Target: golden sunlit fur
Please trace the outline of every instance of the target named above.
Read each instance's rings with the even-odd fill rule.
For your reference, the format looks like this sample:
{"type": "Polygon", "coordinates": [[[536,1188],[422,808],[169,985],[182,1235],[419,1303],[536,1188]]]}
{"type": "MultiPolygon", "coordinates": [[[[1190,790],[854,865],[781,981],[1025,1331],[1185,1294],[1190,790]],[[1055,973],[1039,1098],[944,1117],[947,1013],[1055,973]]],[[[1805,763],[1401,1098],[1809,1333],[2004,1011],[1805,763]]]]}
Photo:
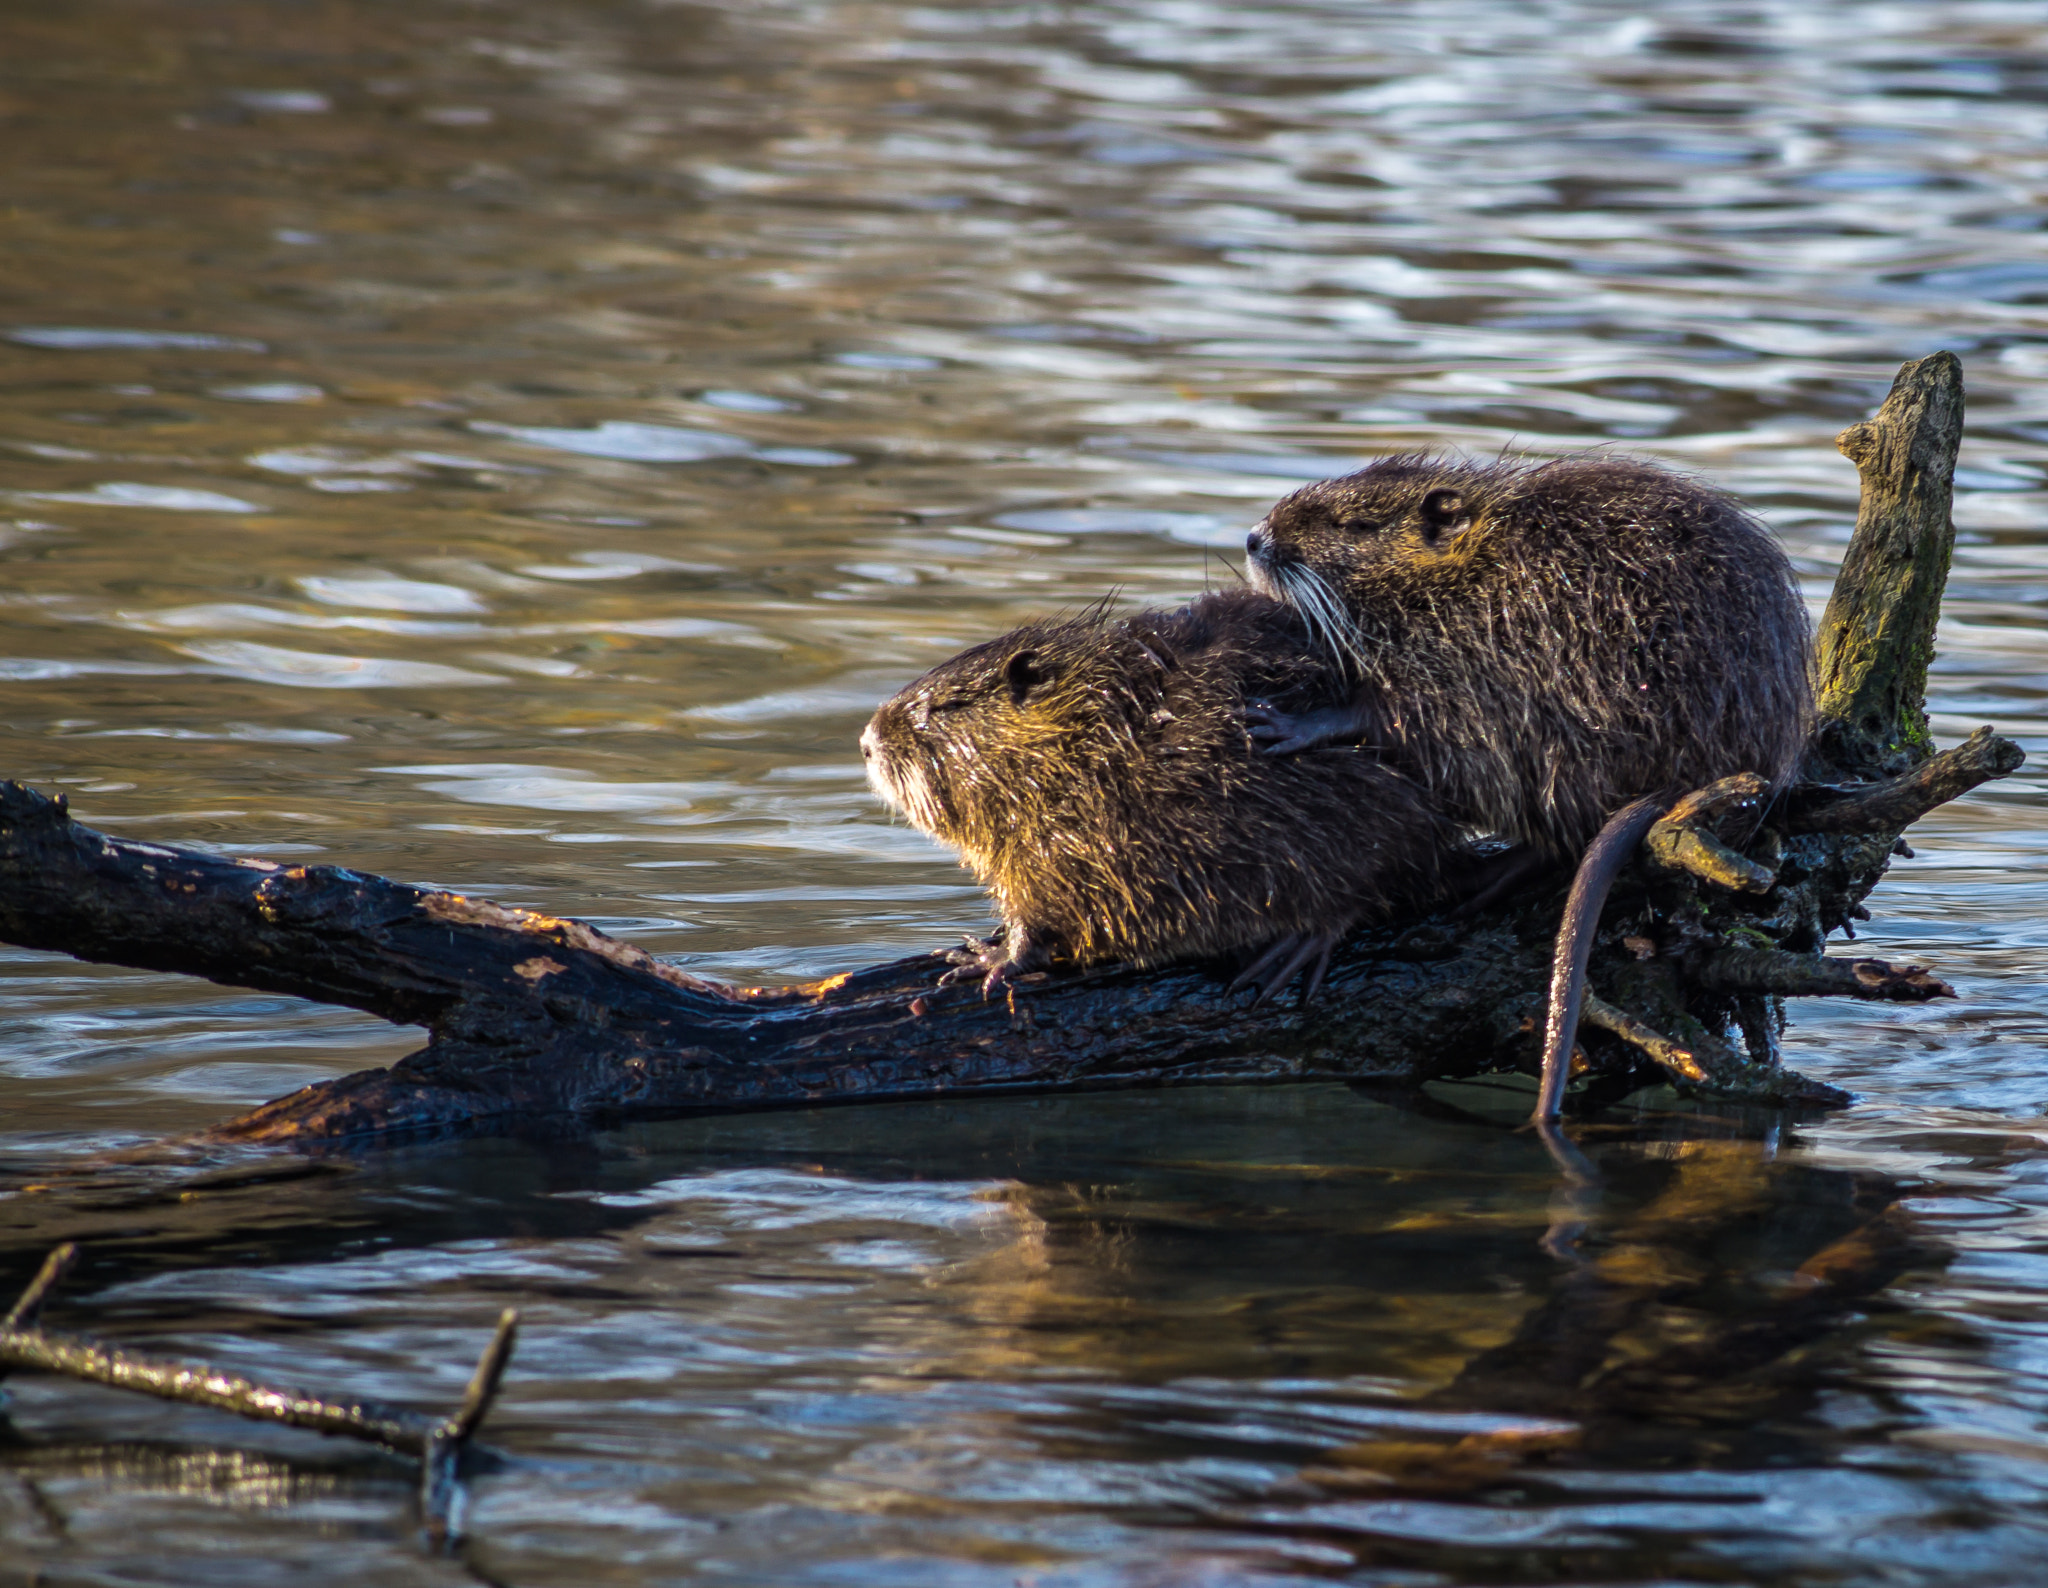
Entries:
{"type": "Polygon", "coordinates": [[[1425,807],[1414,784],[1367,751],[1348,746],[1284,759],[1257,754],[1247,739],[1242,708],[1254,693],[1308,705],[1340,698],[1344,685],[1286,606],[1245,590],[1208,596],[1179,611],[1040,622],[970,650],[937,667],[879,708],[862,739],[874,787],[914,824],[952,846],[995,897],[1013,950],[1026,941],[1082,963],[1121,960],[1142,964],[1223,955],[1287,936],[1339,933],[1428,893],[1456,834],[1425,807]]]}

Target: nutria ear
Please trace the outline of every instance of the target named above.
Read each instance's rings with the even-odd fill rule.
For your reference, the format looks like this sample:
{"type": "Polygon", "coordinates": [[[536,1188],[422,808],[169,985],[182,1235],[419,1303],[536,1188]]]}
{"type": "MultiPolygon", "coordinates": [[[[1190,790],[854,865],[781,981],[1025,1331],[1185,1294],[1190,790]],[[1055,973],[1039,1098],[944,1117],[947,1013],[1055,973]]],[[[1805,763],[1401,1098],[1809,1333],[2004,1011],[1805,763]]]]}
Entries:
{"type": "Polygon", "coordinates": [[[1020,707],[1034,688],[1051,680],[1054,674],[1038,667],[1034,653],[1027,650],[1015,653],[1005,665],[1004,675],[1013,704],[1020,707]]]}
{"type": "Polygon", "coordinates": [[[1433,541],[1466,528],[1471,522],[1462,493],[1454,489],[1439,489],[1428,493],[1420,506],[1426,537],[1433,541]]]}

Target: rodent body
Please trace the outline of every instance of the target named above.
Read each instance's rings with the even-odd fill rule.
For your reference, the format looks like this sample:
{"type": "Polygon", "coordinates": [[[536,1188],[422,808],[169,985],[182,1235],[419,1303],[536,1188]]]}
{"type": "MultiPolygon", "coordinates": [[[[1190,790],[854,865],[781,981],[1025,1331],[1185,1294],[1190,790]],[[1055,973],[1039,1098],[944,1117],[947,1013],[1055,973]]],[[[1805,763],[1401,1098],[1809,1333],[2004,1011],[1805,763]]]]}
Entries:
{"type": "Polygon", "coordinates": [[[1414,782],[1355,746],[1278,759],[1258,753],[1244,729],[1246,702],[1260,695],[1304,708],[1344,698],[1343,682],[1290,608],[1248,590],[1209,595],[1180,610],[1038,622],[963,653],[921,677],[878,710],[861,738],[873,788],[916,826],[952,846],[995,898],[1006,931],[987,964],[1008,974],[1066,959],[1085,964],[1119,960],[1142,966],[1232,954],[1280,939],[1327,947],[1355,926],[1427,896],[1458,836],[1425,802],[1414,782]]]}
{"type": "Polygon", "coordinates": [[[1785,556],[1765,529],[1728,496],[1647,462],[1599,457],[1488,465],[1404,455],[1298,491],[1279,502],[1248,540],[1253,585],[1294,605],[1356,685],[1344,707],[1305,714],[1255,705],[1252,731],[1276,755],[1334,742],[1365,740],[1413,776],[1447,815],[1562,860],[1576,857],[1613,811],[1640,795],[1694,788],[1739,771],[1754,771],[1779,788],[1793,776],[1811,724],[1810,629],[1785,556]]]}

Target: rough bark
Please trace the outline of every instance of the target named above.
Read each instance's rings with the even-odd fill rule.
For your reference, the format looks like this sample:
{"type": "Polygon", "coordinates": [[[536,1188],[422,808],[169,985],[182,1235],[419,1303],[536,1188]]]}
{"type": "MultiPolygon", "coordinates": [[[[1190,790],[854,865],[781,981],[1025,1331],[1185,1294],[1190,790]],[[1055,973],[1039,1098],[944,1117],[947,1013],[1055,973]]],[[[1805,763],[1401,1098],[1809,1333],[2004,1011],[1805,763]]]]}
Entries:
{"type": "Polygon", "coordinates": [[[1822,623],[1817,646],[1818,722],[1814,748],[1825,763],[1863,775],[1904,770],[1933,753],[1924,710],[1925,680],[1955,537],[1950,515],[1953,472],[1964,420],[1963,370],[1953,354],[1942,352],[1903,367],[1878,415],[1843,432],[1837,447],[1856,465],[1862,481],[1858,522],[1822,623]]]}
{"type": "Polygon", "coordinates": [[[1432,922],[1356,937],[1313,1004],[1254,1007],[1251,992],[1230,993],[1227,967],[1189,966],[1142,973],[1121,967],[1022,978],[1006,996],[984,1001],[976,984],[937,985],[948,956],[923,954],[818,983],[778,989],[736,988],[687,975],[582,924],[328,867],[288,867],[112,838],[71,821],[61,804],[11,783],[0,787],[0,935],[9,941],[341,1003],[430,1030],[429,1046],[391,1067],[308,1088],[218,1128],[221,1140],[309,1139],[401,1130],[602,1120],[642,1114],[1024,1090],[1344,1078],[1411,1079],[1481,1070],[1537,1006],[1551,925],[1540,906],[1457,931],[1432,922]]]}
{"type": "Polygon", "coordinates": [[[1997,736],[1988,727],[1977,730],[1960,745],[1935,755],[1898,778],[1857,785],[1804,785],[1793,790],[1786,807],[1786,824],[1790,832],[1852,834],[1899,833],[1929,811],[1987,781],[2010,774],[2023,763],[2024,753],[2013,742],[1997,736]]]}
{"type": "MultiPolygon", "coordinates": [[[[1023,978],[993,1002],[971,984],[940,987],[946,955],[921,955],[792,989],[737,988],[692,976],[582,924],[330,867],[282,866],[112,838],[72,822],[62,804],[13,783],[0,786],[0,937],[13,943],[340,1003],[429,1030],[428,1046],[397,1064],[310,1087],[216,1127],[213,1141],[308,1143],[413,1132],[577,1126],[630,1116],[1017,1091],[1330,1079],[1420,1080],[1536,1065],[1543,994],[1564,879],[1522,889],[1514,903],[1358,934],[1338,953],[1319,998],[1263,1003],[1229,989],[1231,967],[1188,965],[1143,973],[1115,966],[1023,978]]],[[[1957,361],[1944,353],[1905,367],[1880,415],[1842,439],[1863,472],[1863,509],[1821,637],[1823,685],[1816,757],[1825,774],[1766,811],[1757,779],[1730,778],[1679,802],[1608,903],[1590,973],[1605,1019],[1583,1033],[1593,1079],[1608,1090],[1672,1073],[1697,1090],[1776,1101],[1831,1098],[1777,1066],[1783,994],[1929,998],[1949,990],[1916,968],[1822,958],[1827,934],[1860,915],[1905,826],[1936,804],[2021,763],[2019,749],[1985,731],[1946,755],[1926,759],[1924,675],[1950,542],[1948,491],[1962,402],[1957,361]]]]}

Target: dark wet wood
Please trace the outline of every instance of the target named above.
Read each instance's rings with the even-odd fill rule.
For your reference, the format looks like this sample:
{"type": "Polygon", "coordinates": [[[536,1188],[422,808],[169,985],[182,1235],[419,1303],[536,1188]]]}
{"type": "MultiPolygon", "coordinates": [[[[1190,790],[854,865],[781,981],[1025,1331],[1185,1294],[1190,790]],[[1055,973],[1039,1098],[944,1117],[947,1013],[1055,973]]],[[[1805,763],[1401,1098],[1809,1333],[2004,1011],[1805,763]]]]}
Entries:
{"type": "Polygon", "coordinates": [[[2023,749],[1984,726],[1961,744],[1931,757],[1898,778],[1859,785],[1810,786],[1797,790],[1788,804],[1788,829],[1796,833],[1898,833],[1933,809],[1990,780],[2010,774],[2025,761],[2023,749]]]}
{"type": "Polygon", "coordinates": [[[1921,1002],[1955,996],[1954,989],[1920,966],[1892,964],[1879,960],[1793,954],[1779,949],[1732,947],[1703,956],[1691,969],[1692,982],[1710,991],[1797,996],[1844,996],[1874,1000],[1921,1002]]]}
{"type": "Polygon", "coordinates": [[[429,1030],[430,1044],[395,1066],[308,1088],[219,1127],[214,1139],[258,1141],[600,1120],[674,1112],[1051,1089],[1343,1078],[1415,1079],[1481,1070],[1502,1045],[1500,988],[1529,989],[1507,1018],[1510,1036],[1541,988],[1550,927],[1540,908],[1519,923],[1499,918],[1456,932],[1430,924],[1355,938],[1315,1003],[1254,1006],[1252,992],[1229,992],[1230,968],[1189,966],[1142,973],[1119,967],[1022,979],[1005,996],[984,1000],[977,985],[939,986],[948,958],[924,954],[816,984],[774,990],[726,986],[686,975],[585,925],[329,867],[283,867],[113,838],[71,821],[60,803],[10,783],[0,786],[0,937],[16,943],[342,1003],[429,1030]]]}
{"type": "MultiPolygon", "coordinates": [[[[1351,1079],[1411,1082],[1536,1065],[1546,979],[1565,879],[1521,886],[1510,903],[1357,935],[1338,952],[1321,995],[1304,1007],[1293,991],[1263,1005],[1229,987],[1234,967],[1190,965],[1140,973],[1120,966],[1022,978],[992,1001],[973,982],[941,987],[947,956],[924,954],[794,989],[739,988],[688,975],[586,925],[333,867],[286,866],[113,838],[71,821],[62,800],[0,784],[0,940],[342,1004],[427,1029],[428,1045],[395,1065],[307,1088],[216,1127],[209,1141],[296,1144],[450,1131],[557,1128],[683,1112],[1116,1087],[1351,1079]]],[[[1940,997],[1947,987],[1918,969],[1821,958],[1826,936],[1857,917],[1890,863],[1899,831],[1930,808],[2021,763],[2018,748],[1987,733],[1928,760],[1920,711],[1929,638],[1951,539],[1946,496],[1960,417],[1960,367],[1945,353],[1906,367],[1880,415],[1842,440],[1863,471],[1864,505],[1822,636],[1824,781],[1765,811],[1755,779],[1731,778],[1681,800],[1611,901],[1592,960],[1591,982],[1617,1017],[1584,1037],[1596,1070],[1652,1077],[1681,1050],[1709,1073],[1700,1090],[1758,1099],[1811,1101],[1829,1094],[1777,1068],[1783,994],[1940,997]]]]}

